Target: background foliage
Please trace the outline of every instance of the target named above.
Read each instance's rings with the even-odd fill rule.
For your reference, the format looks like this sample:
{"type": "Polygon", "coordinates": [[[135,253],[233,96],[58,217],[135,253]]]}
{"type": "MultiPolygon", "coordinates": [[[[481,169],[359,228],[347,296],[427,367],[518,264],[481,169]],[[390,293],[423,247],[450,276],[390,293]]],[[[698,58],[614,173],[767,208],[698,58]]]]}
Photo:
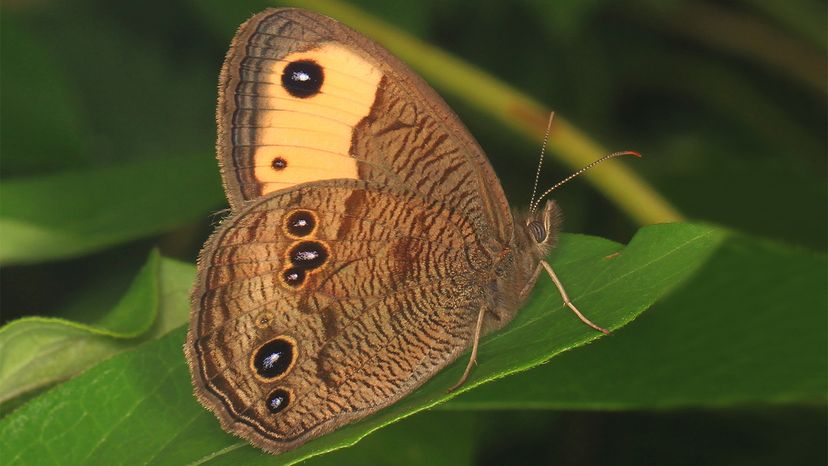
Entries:
{"type": "MultiPolygon", "coordinates": [[[[362,0],[351,3],[389,23],[393,31],[421,38],[556,112],[604,148],[634,148],[646,155],[642,161],[623,161],[679,212],[698,224],[647,227],[626,250],[611,241],[569,235],[553,259],[574,298],[582,297],[594,320],[620,328],[657,300],[655,306],[611,337],[559,355],[543,366],[480,386],[446,402],[443,389],[462,367],[453,368],[407,403],[308,450],[309,455],[354,442],[372,429],[435,404],[434,408],[379,430],[354,447],[311,459],[310,463],[418,464],[439,457],[447,464],[501,464],[520,460],[561,464],[733,464],[826,463],[826,453],[826,293],[826,98],[828,87],[824,1],[565,0],[467,3],[458,1],[389,2],[362,0]],[[601,258],[621,250],[621,265],[601,258]]],[[[0,310],[0,449],[33,462],[274,462],[218,430],[217,422],[191,399],[180,344],[194,257],[225,206],[213,153],[215,89],[220,64],[236,25],[269,3],[176,0],[136,2],[17,0],[4,3],[0,12],[0,310]],[[138,438],[146,451],[127,445],[138,438]]],[[[451,66],[423,71],[487,150],[514,206],[526,205],[539,144],[525,122],[502,112],[486,113],[493,93],[462,94],[444,82],[454,79],[472,89],[479,77],[451,66]]],[[[527,335],[538,340],[537,350],[513,347],[522,339],[496,338],[484,349],[473,386],[537,364],[595,338],[567,320],[549,287],[543,285],[516,324],[542,319],[527,335]]],[[[565,229],[628,244],[643,221],[584,179],[555,194],[566,215],[565,229]]],[[[547,184],[569,173],[569,133],[563,124],[544,176],[547,184]]],[[[345,20],[348,5],[311,2],[345,20]]]]}

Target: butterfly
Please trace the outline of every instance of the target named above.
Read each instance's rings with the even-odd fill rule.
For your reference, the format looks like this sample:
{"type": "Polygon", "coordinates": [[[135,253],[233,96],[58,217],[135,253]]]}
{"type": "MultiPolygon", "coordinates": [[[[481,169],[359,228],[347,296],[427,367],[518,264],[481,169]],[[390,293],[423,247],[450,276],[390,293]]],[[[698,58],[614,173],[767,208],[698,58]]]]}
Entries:
{"type": "Polygon", "coordinates": [[[514,213],[484,152],[449,107],[421,78],[380,46],[331,18],[300,9],[267,9],[242,24],[232,42],[219,77],[217,153],[231,212],[207,241],[199,257],[197,279],[192,295],[191,322],[185,348],[197,399],[217,416],[223,428],[272,453],[281,453],[392,404],[408,394],[471,348],[462,384],[474,366],[480,337],[509,324],[544,269],[560,289],[565,303],[584,321],[600,331],[573,306],[545,256],[555,244],[561,215],[555,202],[537,200],[528,213],[514,213]]]}

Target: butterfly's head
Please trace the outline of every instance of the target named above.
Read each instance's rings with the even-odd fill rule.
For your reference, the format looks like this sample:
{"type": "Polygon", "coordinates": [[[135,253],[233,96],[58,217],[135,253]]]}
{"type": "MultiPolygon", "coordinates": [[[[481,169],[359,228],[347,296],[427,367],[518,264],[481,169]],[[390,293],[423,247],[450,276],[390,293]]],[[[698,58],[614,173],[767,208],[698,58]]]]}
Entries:
{"type": "Polygon", "coordinates": [[[554,246],[557,239],[561,223],[561,213],[556,203],[552,200],[547,200],[543,208],[529,214],[525,221],[525,227],[529,236],[542,253],[544,255],[554,246]]]}

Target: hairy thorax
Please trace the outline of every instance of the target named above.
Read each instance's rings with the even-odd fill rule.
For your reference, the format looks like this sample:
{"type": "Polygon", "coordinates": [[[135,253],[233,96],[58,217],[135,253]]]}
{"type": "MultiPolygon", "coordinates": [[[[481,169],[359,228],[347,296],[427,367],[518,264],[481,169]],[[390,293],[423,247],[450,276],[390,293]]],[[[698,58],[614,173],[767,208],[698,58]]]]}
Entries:
{"type": "Polygon", "coordinates": [[[503,246],[502,250],[495,259],[491,279],[489,283],[492,299],[491,310],[484,323],[484,331],[487,333],[501,328],[511,321],[533,289],[538,276],[537,271],[540,263],[555,245],[561,223],[560,212],[555,203],[550,200],[542,211],[533,213],[514,210],[513,215],[515,228],[513,237],[503,246]]]}

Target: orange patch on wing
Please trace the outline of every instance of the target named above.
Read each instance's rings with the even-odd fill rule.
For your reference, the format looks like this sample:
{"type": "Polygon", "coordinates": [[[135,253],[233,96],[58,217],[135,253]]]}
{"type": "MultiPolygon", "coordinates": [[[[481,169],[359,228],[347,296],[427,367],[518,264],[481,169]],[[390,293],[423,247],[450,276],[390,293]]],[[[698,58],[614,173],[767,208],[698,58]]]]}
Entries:
{"type": "Polygon", "coordinates": [[[358,178],[357,162],[349,152],[354,128],[361,120],[370,114],[382,75],[381,71],[370,62],[340,44],[328,43],[308,51],[294,53],[273,63],[267,80],[270,84],[260,87],[261,96],[256,111],[256,149],[254,155],[254,175],[261,187],[262,195],[302,183],[326,179],[358,178]],[[300,60],[313,61],[322,67],[324,79],[319,92],[306,98],[292,96],[282,85],[282,75],[287,65],[300,60]],[[275,165],[275,159],[282,159],[275,165]]]}

